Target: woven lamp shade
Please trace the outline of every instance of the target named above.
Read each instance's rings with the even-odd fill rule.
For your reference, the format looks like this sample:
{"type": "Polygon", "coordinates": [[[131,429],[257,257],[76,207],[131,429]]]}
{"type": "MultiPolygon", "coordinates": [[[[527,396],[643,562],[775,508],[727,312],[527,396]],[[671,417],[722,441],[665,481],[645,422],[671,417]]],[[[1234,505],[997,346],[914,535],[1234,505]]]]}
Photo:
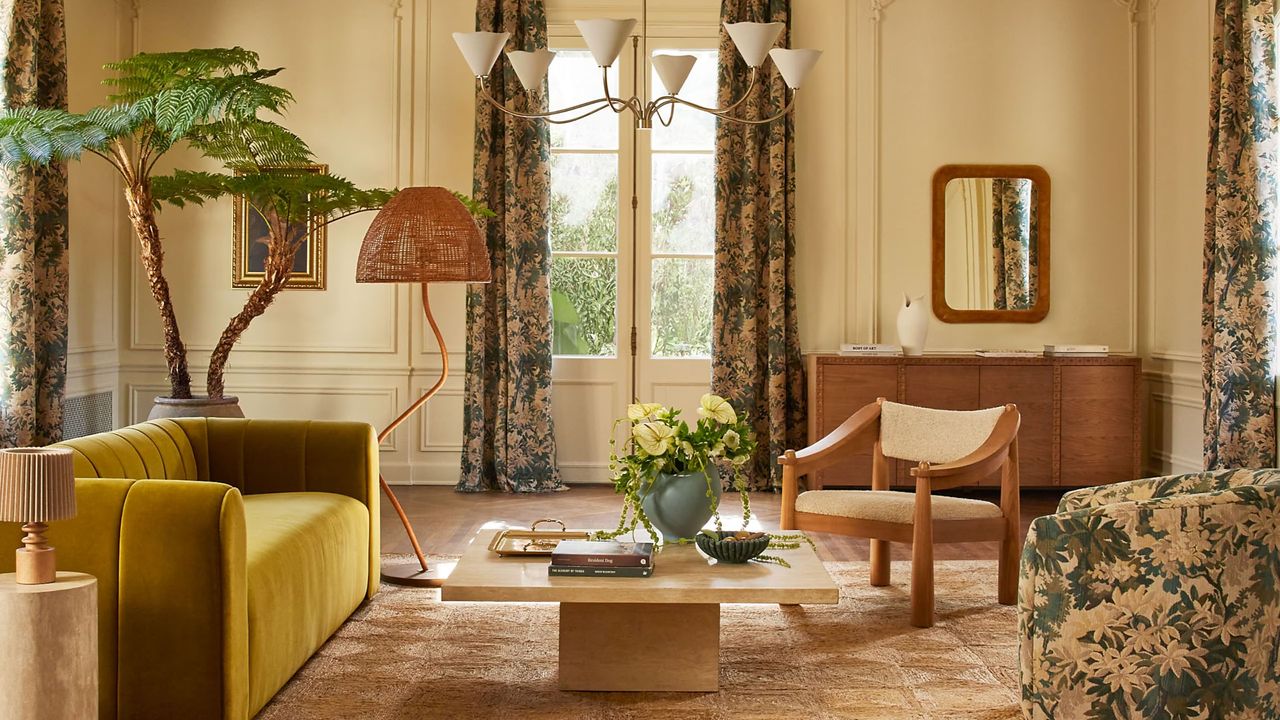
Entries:
{"type": "Polygon", "coordinates": [[[0,521],[19,522],[45,522],[70,518],[76,514],[74,473],[72,450],[64,448],[12,448],[0,450],[0,521]]]}
{"type": "Polygon", "coordinates": [[[380,210],[369,227],[359,253],[355,280],[362,283],[381,282],[488,282],[492,274],[485,242],[467,208],[447,189],[439,187],[410,187],[400,191],[380,210]]]}

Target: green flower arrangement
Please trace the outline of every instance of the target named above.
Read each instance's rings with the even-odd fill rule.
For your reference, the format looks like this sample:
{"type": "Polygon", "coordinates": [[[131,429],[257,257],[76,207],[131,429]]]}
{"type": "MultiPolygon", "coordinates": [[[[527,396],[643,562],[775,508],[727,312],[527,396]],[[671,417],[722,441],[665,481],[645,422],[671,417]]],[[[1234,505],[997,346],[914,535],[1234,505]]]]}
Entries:
{"type": "Polygon", "coordinates": [[[727,464],[733,468],[733,487],[740,493],[744,527],[751,517],[748,491],[740,470],[756,450],[756,441],[750,427],[724,398],[711,394],[702,395],[697,413],[699,417],[693,427],[680,417],[682,410],[653,403],[639,403],[628,406],[627,417],[616,420],[611,433],[610,469],[616,493],[623,495],[623,505],[618,525],[614,530],[597,533],[597,539],[611,539],[634,532],[640,525],[657,543],[659,536],[642,507],[642,499],[652,488],[660,473],[670,474],[704,472],[707,479],[706,495],[718,530],[722,528],[714,474],[709,470],[718,463],[727,464]],[[617,437],[619,425],[629,423],[629,431],[619,454],[617,437]]]}
{"type": "MultiPolygon", "coordinates": [[[[623,504],[617,528],[596,533],[594,539],[607,540],[634,533],[641,526],[656,543],[659,535],[644,510],[641,502],[662,474],[704,472],[707,483],[706,495],[717,532],[723,531],[716,488],[717,476],[709,471],[718,464],[731,466],[733,473],[732,487],[739,493],[742,509],[742,527],[746,528],[752,516],[749,495],[741,469],[755,453],[757,444],[751,427],[724,398],[713,394],[702,395],[697,412],[699,418],[692,427],[680,417],[682,410],[655,403],[637,403],[629,406],[627,417],[616,420],[611,433],[610,469],[616,493],[623,495],[623,504]],[[630,425],[620,453],[617,439],[619,425],[630,425]]],[[[813,542],[801,534],[770,534],[769,549],[794,549],[813,542]]],[[[780,557],[761,555],[754,560],[790,566],[780,557]]],[[[681,538],[681,544],[694,542],[693,538],[681,538]]]]}

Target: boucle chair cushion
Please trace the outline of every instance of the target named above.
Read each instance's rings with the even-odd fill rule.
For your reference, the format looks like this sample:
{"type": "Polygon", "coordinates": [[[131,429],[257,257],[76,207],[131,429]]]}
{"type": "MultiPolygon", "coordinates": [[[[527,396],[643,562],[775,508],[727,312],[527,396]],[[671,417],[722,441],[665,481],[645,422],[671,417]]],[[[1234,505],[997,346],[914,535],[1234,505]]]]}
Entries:
{"type": "Polygon", "coordinates": [[[880,438],[882,450],[885,456],[916,462],[924,461],[933,464],[947,463],[962,458],[977,449],[990,435],[1005,409],[1001,407],[972,411],[954,411],[925,408],[885,401],[882,405],[880,438]]]}
{"type": "MultiPolygon", "coordinates": [[[[796,499],[795,510],[801,512],[858,519],[910,524],[913,518],[916,493],[892,491],[820,490],[801,493],[796,499]]],[[[969,520],[1004,516],[1001,509],[993,503],[974,499],[937,495],[931,495],[931,513],[934,520],[969,520]]]]}

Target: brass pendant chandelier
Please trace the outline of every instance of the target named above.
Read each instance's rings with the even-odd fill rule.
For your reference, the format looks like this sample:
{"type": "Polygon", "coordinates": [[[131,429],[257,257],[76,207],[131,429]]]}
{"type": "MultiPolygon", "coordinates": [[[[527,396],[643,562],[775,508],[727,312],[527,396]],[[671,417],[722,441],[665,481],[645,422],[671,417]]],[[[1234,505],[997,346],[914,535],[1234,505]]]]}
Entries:
{"type": "MultiPolygon", "coordinates": [[[[619,114],[626,111],[634,113],[639,128],[651,129],[655,119],[665,127],[673,121],[676,106],[682,105],[733,122],[755,125],[770,123],[783,117],[793,109],[798,89],[821,55],[821,50],[777,48],[772,47],[784,29],[784,23],[737,22],[723,24],[739,53],[751,70],[748,87],[741,97],[721,108],[708,107],[680,98],[679,94],[696,61],[692,55],[655,55],[651,61],[667,94],[646,101],[635,95],[628,98],[614,97],[610,91],[608,73],[638,22],[633,18],[576,20],[576,25],[603,75],[603,95],[592,100],[545,112],[521,112],[509,109],[494,99],[489,91],[490,75],[511,34],[504,32],[454,32],[453,37],[476,79],[478,94],[492,107],[509,116],[563,124],[580,120],[607,109],[619,114]],[[786,103],[773,114],[762,118],[746,118],[733,114],[752,94],[766,59],[771,59],[789,90],[786,103]]],[[[545,48],[507,51],[507,58],[526,92],[538,93],[556,54],[545,48]]]]}

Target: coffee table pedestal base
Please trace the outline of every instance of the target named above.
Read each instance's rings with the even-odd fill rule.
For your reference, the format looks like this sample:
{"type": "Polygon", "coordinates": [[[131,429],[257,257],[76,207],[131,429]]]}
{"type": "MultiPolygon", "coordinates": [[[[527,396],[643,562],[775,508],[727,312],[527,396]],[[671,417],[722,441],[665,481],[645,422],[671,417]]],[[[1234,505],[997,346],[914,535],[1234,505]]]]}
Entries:
{"type": "Polygon", "coordinates": [[[561,690],[590,691],[666,691],[711,692],[718,690],[719,653],[719,604],[566,603],[560,605],[559,684],[561,690]]]}

